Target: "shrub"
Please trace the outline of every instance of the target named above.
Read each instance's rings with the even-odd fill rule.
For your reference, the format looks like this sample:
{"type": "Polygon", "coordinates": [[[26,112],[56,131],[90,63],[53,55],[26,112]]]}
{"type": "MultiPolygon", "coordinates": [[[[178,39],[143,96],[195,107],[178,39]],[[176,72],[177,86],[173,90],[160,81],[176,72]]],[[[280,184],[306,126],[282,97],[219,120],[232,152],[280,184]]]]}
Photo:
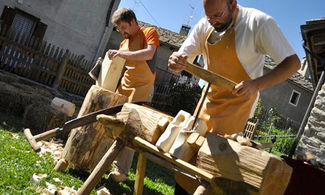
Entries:
{"type": "Polygon", "coordinates": [[[277,138],[276,143],[275,141],[274,149],[277,151],[284,153],[288,155],[292,145],[294,141],[294,138],[290,137],[286,138],[277,138]]]}

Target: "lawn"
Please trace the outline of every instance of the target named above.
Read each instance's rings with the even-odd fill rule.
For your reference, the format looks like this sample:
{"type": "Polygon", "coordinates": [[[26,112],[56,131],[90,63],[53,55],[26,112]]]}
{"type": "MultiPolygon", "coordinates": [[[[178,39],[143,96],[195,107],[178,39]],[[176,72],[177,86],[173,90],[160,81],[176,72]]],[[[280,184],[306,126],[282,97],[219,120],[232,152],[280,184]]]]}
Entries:
{"type": "MultiPolygon", "coordinates": [[[[53,171],[55,164],[54,159],[49,155],[40,156],[31,149],[21,129],[9,128],[2,122],[2,128],[0,125],[0,194],[36,194],[46,187],[46,183],[54,184],[58,189],[62,189],[65,187],[69,187],[77,190],[89,176],[89,172],[71,166],[63,173],[53,171]],[[47,176],[38,182],[34,181],[32,178],[34,174],[46,174],[47,176]]],[[[149,161],[147,161],[147,167],[145,180],[144,193],[142,194],[173,194],[175,181],[174,181],[172,172],[149,161]]],[[[133,190],[137,158],[136,154],[130,173],[130,180],[123,183],[116,183],[108,179],[106,174],[95,188],[98,189],[103,186],[107,188],[113,194],[133,194],[133,190]]],[[[96,190],[92,190],[92,194],[96,194],[96,190]]]]}

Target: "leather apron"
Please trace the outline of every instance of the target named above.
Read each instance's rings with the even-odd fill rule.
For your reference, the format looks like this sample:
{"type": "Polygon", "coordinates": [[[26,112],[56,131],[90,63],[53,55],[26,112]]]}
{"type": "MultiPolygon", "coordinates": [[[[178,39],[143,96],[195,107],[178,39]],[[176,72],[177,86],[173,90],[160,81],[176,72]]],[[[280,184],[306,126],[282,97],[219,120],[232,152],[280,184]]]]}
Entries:
{"type": "MultiPolygon", "coordinates": [[[[232,95],[231,91],[228,91],[218,86],[211,85],[205,100],[199,100],[204,101],[202,109],[199,117],[206,121],[210,131],[222,135],[242,132],[251,112],[251,109],[256,99],[257,93],[250,97],[246,96],[236,96],[232,95]]],[[[205,46],[208,58],[207,61],[208,65],[208,69],[238,83],[247,80],[251,80],[251,79],[241,64],[237,56],[235,41],[235,32],[234,28],[230,28],[218,43],[210,44],[206,39],[205,46]]],[[[213,28],[210,33],[211,35],[213,28]]]]}
{"type": "MultiPolygon", "coordinates": [[[[249,117],[253,105],[256,99],[257,94],[250,97],[244,96],[235,96],[229,91],[215,85],[211,85],[206,98],[204,100],[202,95],[198,105],[199,106],[201,101],[204,101],[199,117],[206,121],[210,131],[221,135],[242,132],[249,117]]],[[[238,83],[247,80],[251,80],[251,79],[242,66],[237,56],[235,41],[235,31],[233,27],[228,30],[219,42],[212,44],[208,43],[208,39],[213,31],[214,29],[211,30],[208,37],[205,42],[205,48],[207,53],[208,59],[207,58],[208,69],[234,81],[238,83]]],[[[196,181],[178,172],[175,172],[175,178],[178,184],[191,194],[193,194],[199,183],[196,181]]],[[[202,93],[204,94],[206,87],[202,93]]],[[[197,106],[196,110],[198,110],[197,106]]]]}
{"type": "MultiPolygon", "coordinates": [[[[118,93],[125,95],[129,98],[129,102],[140,101],[147,101],[149,95],[155,79],[154,75],[151,71],[146,61],[126,60],[125,65],[126,70],[121,80],[121,83],[117,90],[118,93]]],[[[141,42],[145,39],[144,34],[141,29],[139,30],[133,41],[132,40],[131,44],[129,39],[124,43],[122,47],[126,44],[128,44],[128,51],[136,51],[142,49],[141,42]]]]}

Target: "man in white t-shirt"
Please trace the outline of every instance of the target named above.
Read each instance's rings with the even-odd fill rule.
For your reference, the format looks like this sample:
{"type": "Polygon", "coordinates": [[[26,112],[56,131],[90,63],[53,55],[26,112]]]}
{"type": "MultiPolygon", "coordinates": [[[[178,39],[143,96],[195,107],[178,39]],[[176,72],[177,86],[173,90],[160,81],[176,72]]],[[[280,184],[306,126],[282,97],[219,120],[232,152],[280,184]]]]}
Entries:
{"type": "MultiPolygon", "coordinates": [[[[201,99],[199,103],[203,102],[203,106],[199,116],[206,121],[210,131],[221,135],[242,132],[249,117],[254,113],[259,91],[279,83],[287,79],[300,68],[300,62],[295,52],[284,36],[272,17],[256,9],[242,7],[238,5],[236,0],[203,0],[206,17],[202,18],[185,41],[178,52],[175,52],[170,56],[168,65],[171,70],[179,72],[185,69],[185,63],[187,59],[191,63],[197,55],[203,55],[206,68],[238,83],[232,91],[228,91],[218,86],[212,84],[205,99],[201,99]],[[269,55],[277,65],[274,69],[267,74],[263,76],[263,68],[265,55],[269,55]]],[[[181,174],[175,174],[176,181],[189,192],[193,193],[195,186],[192,182],[180,182],[185,180],[178,176],[181,174]],[[185,183],[189,185],[181,185],[185,183]]]]}

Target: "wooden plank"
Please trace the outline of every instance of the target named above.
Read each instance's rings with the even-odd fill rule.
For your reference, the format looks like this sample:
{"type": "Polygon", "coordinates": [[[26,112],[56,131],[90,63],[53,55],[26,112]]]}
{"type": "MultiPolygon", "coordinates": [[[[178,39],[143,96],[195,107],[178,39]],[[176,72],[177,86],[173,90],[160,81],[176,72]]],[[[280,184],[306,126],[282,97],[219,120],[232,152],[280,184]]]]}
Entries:
{"type": "Polygon", "coordinates": [[[120,57],[116,57],[111,60],[109,58],[107,52],[103,61],[101,69],[97,82],[97,85],[102,87],[108,90],[115,91],[117,87],[119,80],[121,76],[122,71],[126,60],[120,57]]]}
{"type": "Polygon", "coordinates": [[[185,70],[190,73],[210,83],[215,85],[220,86],[230,91],[234,88],[237,83],[220,75],[208,70],[203,69],[203,68],[193,64],[187,62],[185,70]]]}

